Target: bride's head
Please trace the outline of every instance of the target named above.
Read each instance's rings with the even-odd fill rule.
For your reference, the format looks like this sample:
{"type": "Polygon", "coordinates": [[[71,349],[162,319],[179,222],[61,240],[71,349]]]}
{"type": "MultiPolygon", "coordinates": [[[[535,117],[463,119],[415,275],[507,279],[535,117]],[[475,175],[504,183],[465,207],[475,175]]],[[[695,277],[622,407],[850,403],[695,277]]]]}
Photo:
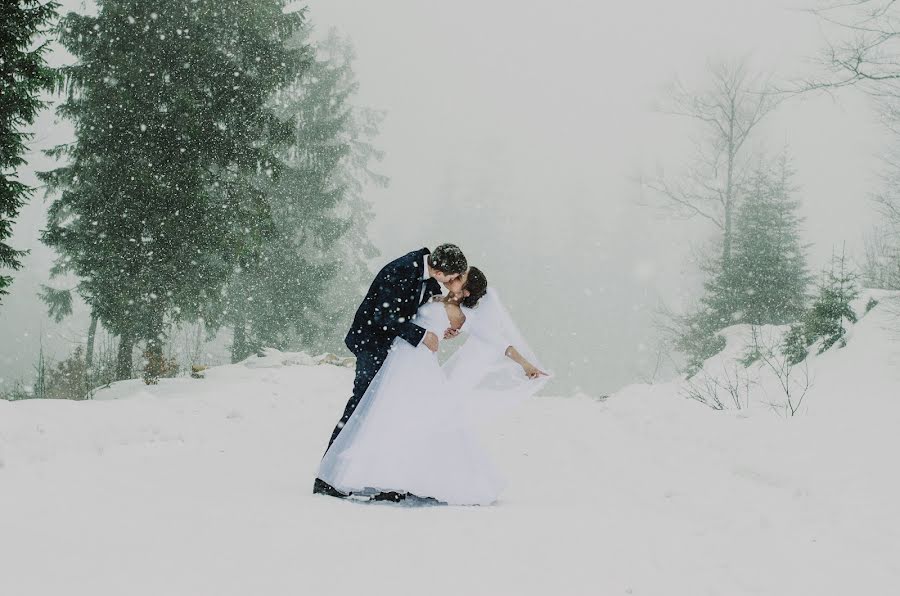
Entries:
{"type": "Polygon", "coordinates": [[[461,277],[461,288],[456,292],[454,292],[455,296],[461,305],[470,308],[474,308],[478,302],[487,292],[488,283],[485,275],[481,270],[473,266],[468,269],[461,277]]]}

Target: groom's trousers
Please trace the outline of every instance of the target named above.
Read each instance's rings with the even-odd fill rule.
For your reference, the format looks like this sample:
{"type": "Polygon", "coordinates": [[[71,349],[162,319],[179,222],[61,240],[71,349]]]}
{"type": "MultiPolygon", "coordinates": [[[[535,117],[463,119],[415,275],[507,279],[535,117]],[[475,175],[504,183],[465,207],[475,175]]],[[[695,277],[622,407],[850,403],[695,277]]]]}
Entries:
{"type": "Polygon", "coordinates": [[[374,378],[384,362],[386,355],[379,353],[378,354],[361,352],[357,356],[353,393],[346,406],[340,420],[337,424],[329,441],[327,450],[333,443],[353,413],[374,378]]]}

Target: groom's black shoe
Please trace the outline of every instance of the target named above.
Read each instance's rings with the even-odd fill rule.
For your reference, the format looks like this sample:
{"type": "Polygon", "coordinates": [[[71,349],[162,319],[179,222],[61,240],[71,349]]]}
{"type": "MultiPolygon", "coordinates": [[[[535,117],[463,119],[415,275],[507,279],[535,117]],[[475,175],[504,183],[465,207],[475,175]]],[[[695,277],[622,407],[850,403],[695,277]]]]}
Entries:
{"type": "Polygon", "coordinates": [[[420,507],[445,505],[446,504],[432,497],[420,497],[411,493],[390,491],[376,493],[369,498],[370,501],[382,501],[398,503],[402,502],[407,506],[416,506],[420,507]]]}
{"type": "Polygon", "coordinates": [[[393,491],[388,491],[384,492],[380,492],[371,497],[371,501],[383,501],[398,502],[402,501],[406,499],[407,495],[406,493],[400,493],[393,491]]]}
{"type": "Polygon", "coordinates": [[[313,493],[340,498],[347,498],[348,495],[338,490],[329,484],[318,478],[315,478],[313,493]]]}

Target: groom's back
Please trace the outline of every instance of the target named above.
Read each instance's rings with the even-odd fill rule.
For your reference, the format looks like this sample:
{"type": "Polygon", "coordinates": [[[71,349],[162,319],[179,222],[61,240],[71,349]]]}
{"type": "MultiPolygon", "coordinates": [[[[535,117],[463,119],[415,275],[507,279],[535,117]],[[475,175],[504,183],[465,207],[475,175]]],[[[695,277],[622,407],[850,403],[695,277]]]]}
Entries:
{"type": "Polygon", "coordinates": [[[405,254],[383,266],[374,279],[355,314],[354,319],[345,339],[345,343],[350,351],[355,354],[362,352],[387,352],[393,339],[380,333],[372,322],[377,310],[397,303],[408,318],[414,315],[418,305],[414,295],[420,282],[423,259],[428,252],[425,248],[405,254]]]}

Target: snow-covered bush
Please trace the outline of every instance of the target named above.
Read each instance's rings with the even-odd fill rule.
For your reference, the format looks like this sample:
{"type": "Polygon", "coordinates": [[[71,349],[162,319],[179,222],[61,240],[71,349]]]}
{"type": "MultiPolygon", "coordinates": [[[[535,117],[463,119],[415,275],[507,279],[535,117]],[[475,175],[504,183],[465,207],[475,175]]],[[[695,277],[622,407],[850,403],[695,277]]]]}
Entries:
{"type": "Polygon", "coordinates": [[[169,358],[147,349],[143,354],[146,361],[142,377],[146,385],[152,385],[157,384],[160,378],[172,378],[177,376],[180,368],[175,358],[169,358]]]}

